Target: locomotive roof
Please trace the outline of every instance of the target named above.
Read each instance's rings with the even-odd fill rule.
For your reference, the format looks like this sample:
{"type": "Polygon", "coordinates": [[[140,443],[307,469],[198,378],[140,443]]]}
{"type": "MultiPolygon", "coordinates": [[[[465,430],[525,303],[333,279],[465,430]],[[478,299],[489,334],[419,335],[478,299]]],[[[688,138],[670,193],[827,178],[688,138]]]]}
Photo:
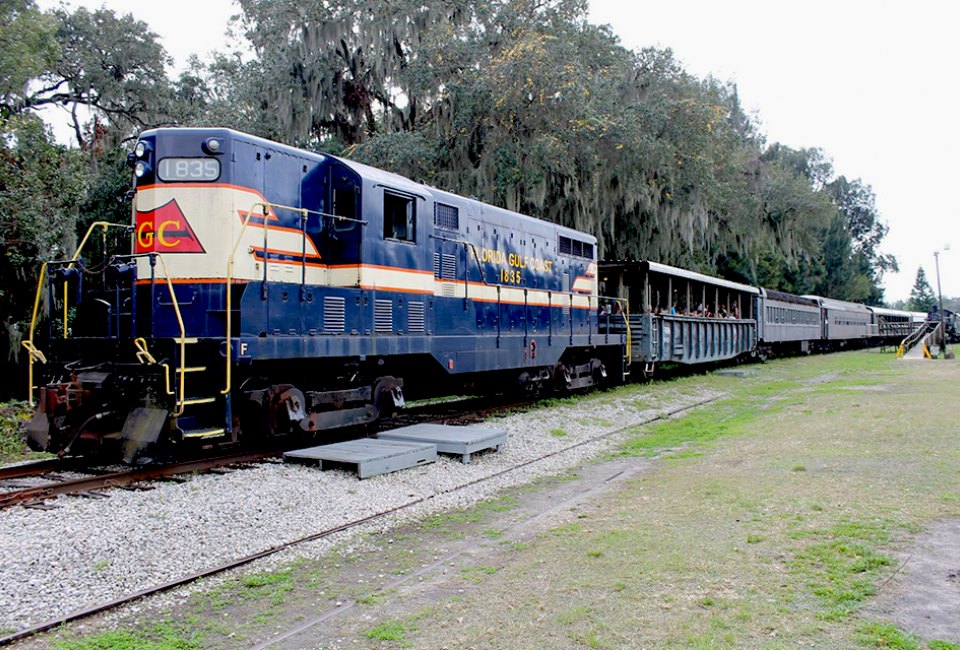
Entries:
{"type": "Polygon", "coordinates": [[[596,236],[530,216],[432,187],[415,181],[407,177],[352,160],[332,155],[299,148],[273,141],[232,129],[225,128],[162,127],[142,132],[141,137],[164,131],[183,133],[191,133],[212,137],[228,137],[247,141],[267,148],[278,149],[313,157],[320,161],[325,159],[334,160],[350,169],[374,186],[381,185],[412,194],[425,199],[438,199],[470,209],[475,216],[479,217],[481,210],[485,212],[484,219],[488,220],[492,216],[501,218],[506,225],[509,221],[528,221],[532,223],[548,224],[564,234],[573,236],[582,241],[596,245],[596,236]]]}

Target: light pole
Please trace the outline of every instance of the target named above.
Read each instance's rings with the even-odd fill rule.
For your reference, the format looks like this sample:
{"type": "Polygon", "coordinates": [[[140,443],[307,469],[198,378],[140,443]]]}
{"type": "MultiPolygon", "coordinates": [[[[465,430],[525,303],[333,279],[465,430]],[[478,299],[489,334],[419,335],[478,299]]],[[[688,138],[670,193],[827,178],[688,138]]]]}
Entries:
{"type": "MultiPolygon", "coordinates": [[[[936,272],[938,289],[938,306],[940,318],[940,332],[941,336],[940,343],[940,349],[946,359],[946,337],[945,320],[943,308],[942,296],[939,267],[939,257],[940,251],[934,251],[936,272]]],[[[948,243],[944,247],[944,251],[948,251],[950,247],[948,243]]]]}

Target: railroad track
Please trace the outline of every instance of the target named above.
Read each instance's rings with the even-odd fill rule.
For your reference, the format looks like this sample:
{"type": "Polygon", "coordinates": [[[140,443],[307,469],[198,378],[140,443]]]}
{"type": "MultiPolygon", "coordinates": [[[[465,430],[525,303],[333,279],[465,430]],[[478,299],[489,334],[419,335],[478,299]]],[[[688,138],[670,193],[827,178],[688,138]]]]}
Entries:
{"type": "Polygon", "coordinates": [[[73,469],[77,466],[77,462],[73,462],[58,458],[50,458],[11,466],[0,467],[0,481],[4,481],[30,477],[40,476],[58,471],[64,471],[73,469]]]}
{"type": "MultiPolygon", "coordinates": [[[[150,466],[121,471],[104,473],[68,480],[57,480],[50,483],[0,492],[0,509],[18,505],[42,508],[44,503],[61,495],[103,496],[103,490],[115,488],[128,488],[147,481],[168,479],[177,475],[208,471],[228,466],[259,462],[281,455],[283,449],[179,462],[174,464],[150,466]]],[[[446,400],[414,407],[408,412],[402,412],[379,423],[378,430],[393,428],[424,422],[438,422],[464,424],[481,420],[503,410],[528,407],[536,402],[515,402],[496,397],[469,397],[461,400],[446,400]]],[[[89,462],[79,458],[53,458],[7,467],[0,467],[0,481],[43,476],[64,471],[91,472],[89,462]]],[[[355,431],[344,436],[334,436],[330,441],[360,437],[355,431]]],[[[319,443],[303,439],[293,446],[301,447],[319,443]]]]}
{"type": "MultiPolygon", "coordinates": [[[[0,509],[18,505],[35,505],[61,495],[98,495],[104,489],[129,487],[147,481],[167,479],[178,475],[209,471],[218,468],[261,462],[265,459],[278,456],[281,452],[267,451],[220,456],[212,458],[186,461],[174,464],[151,466],[116,472],[88,476],[0,493],[0,509]]],[[[33,474],[22,474],[18,476],[34,476],[43,474],[42,465],[38,464],[33,474]]],[[[3,469],[12,471],[26,466],[17,466],[3,469]]],[[[57,464],[53,471],[65,468],[57,464]]],[[[4,476],[0,475],[0,478],[13,478],[4,476]]]]}
{"type": "Polygon", "coordinates": [[[508,467],[502,470],[435,493],[416,498],[402,504],[307,535],[207,569],[106,602],[76,611],[44,622],[20,631],[0,637],[0,647],[24,639],[73,621],[111,610],[147,597],[168,591],[181,586],[237,568],[288,549],[362,526],[443,496],[489,481],[589,444],[593,444],[636,427],[648,425],[661,420],[666,420],[682,413],[711,403],[721,398],[713,397],[608,431],[579,442],[508,467]]]}

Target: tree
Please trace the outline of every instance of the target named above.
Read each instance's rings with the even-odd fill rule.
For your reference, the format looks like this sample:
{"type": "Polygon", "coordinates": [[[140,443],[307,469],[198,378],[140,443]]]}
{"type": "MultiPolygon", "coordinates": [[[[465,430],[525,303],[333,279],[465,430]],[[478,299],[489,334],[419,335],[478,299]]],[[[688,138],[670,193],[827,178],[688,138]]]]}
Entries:
{"type": "Polygon", "coordinates": [[[928,313],[937,304],[937,300],[927,279],[923,267],[919,267],[917,273],[915,282],[907,302],[907,310],[928,313]]]}
{"type": "Polygon", "coordinates": [[[92,11],[80,7],[71,13],[61,10],[48,14],[40,14],[31,0],[15,0],[0,18],[0,40],[12,43],[13,51],[29,51],[33,54],[17,64],[7,62],[7,51],[0,67],[0,115],[16,115],[46,107],[59,107],[69,109],[76,138],[82,147],[86,144],[90,130],[83,127],[89,116],[78,109],[84,106],[96,116],[98,123],[111,125],[127,132],[172,121],[176,106],[174,92],[164,70],[169,58],[145,23],[134,19],[130,14],[119,16],[107,9],[92,11]]]}
{"type": "Polygon", "coordinates": [[[9,0],[0,5],[0,101],[0,119],[7,116],[24,103],[30,92],[31,82],[49,74],[62,52],[56,39],[57,21],[53,16],[41,13],[32,0],[9,0]]]}
{"type": "Polygon", "coordinates": [[[21,340],[27,334],[39,267],[44,260],[63,259],[71,251],[75,236],[77,207],[83,200],[86,182],[86,166],[80,151],[55,144],[49,131],[37,116],[27,114],[0,120],[0,252],[0,277],[5,278],[0,288],[0,360],[0,394],[8,394],[20,386],[12,385],[19,377],[18,373],[9,371],[19,358],[21,340]]]}

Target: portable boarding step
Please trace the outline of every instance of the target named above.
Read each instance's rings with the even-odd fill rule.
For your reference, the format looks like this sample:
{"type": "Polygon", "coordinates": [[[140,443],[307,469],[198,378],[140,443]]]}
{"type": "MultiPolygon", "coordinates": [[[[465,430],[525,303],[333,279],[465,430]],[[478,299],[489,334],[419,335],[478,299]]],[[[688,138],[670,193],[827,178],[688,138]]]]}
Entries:
{"type": "Polygon", "coordinates": [[[289,462],[317,465],[323,470],[355,466],[358,477],[362,479],[419,465],[435,462],[437,458],[437,446],[433,444],[414,442],[404,442],[370,439],[361,439],[291,451],[284,453],[284,459],[289,462]]]}
{"type": "Polygon", "coordinates": [[[438,452],[454,455],[460,455],[463,463],[469,463],[473,452],[488,449],[498,450],[506,441],[507,435],[506,431],[474,426],[458,426],[424,423],[378,433],[378,439],[422,443],[430,443],[436,446],[438,452]]]}

